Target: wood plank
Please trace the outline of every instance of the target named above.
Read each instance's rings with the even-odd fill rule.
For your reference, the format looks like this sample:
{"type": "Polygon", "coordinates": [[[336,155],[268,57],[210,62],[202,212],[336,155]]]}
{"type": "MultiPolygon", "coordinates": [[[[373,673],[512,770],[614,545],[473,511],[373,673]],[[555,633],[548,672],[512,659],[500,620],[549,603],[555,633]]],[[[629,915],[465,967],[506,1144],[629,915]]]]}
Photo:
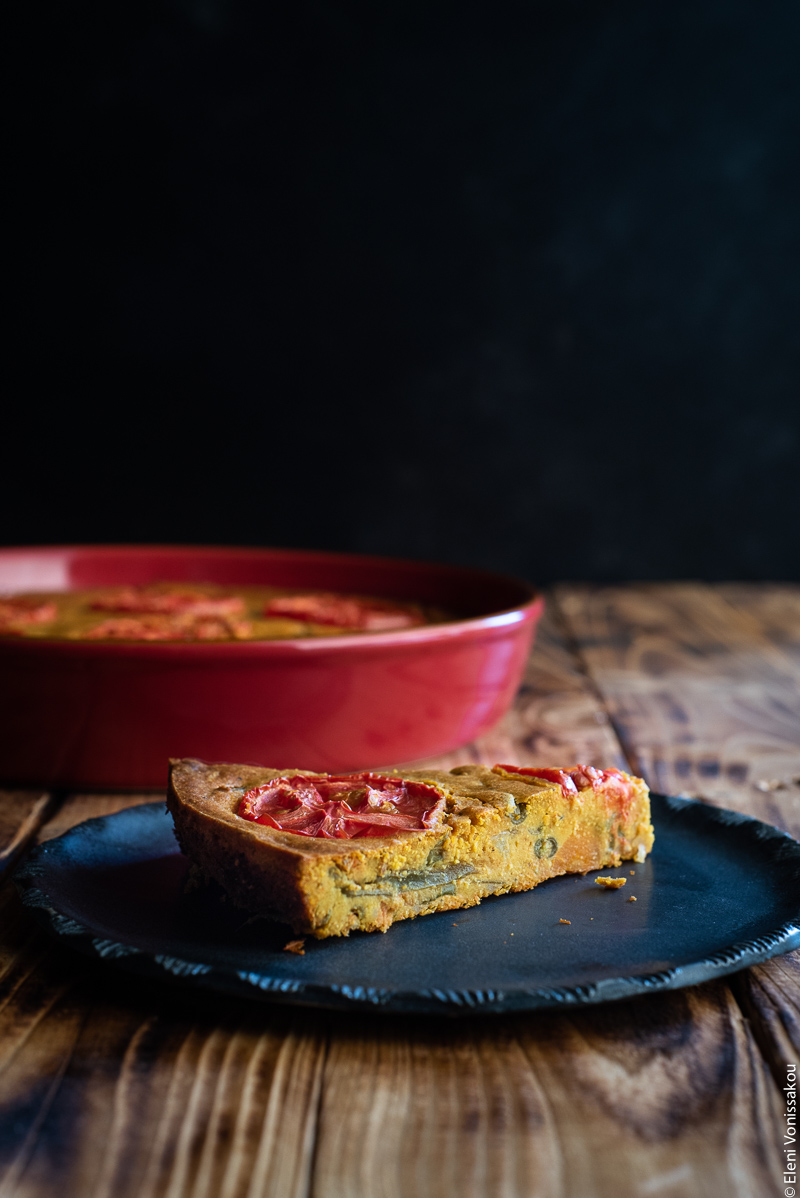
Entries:
{"type": "Polygon", "coordinates": [[[756,618],[733,607],[718,590],[698,584],[644,584],[631,587],[559,587],[557,600],[575,645],[605,701],[628,758],[654,789],[696,797],[764,819],[800,839],[800,785],[792,780],[800,777],[800,676],[793,660],[765,634],[756,618]]]}
{"type": "Polygon", "coordinates": [[[762,1051],[770,1065],[779,1090],[785,1085],[788,1063],[800,1061],[800,951],[773,959],[765,964],[743,972],[734,978],[734,992],[750,1020],[762,1051]]]}
{"type": "Polygon", "coordinates": [[[13,909],[18,900],[6,889],[4,923],[16,927],[16,943],[2,978],[5,1009],[0,1025],[0,1090],[6,1133],[0,1151],[0,1198],[39,1198],[57,1192],[101,1198],[290,1198],[307,1195],[325,1042],[319,1018],[302,1012],[249,1004],[137,979],[43,942],[44,935],[30,930],[28,913],[13,909]]]}
{"type": "Polygon", "coordinates": [[[42,826],[55,810],[57,803],[55,796],[45,790],[35,789],[0,790],[0,880],[11,869],[28,844],[32,842],[42,826]]]}
{"type": "Polygon", "coordinates": [[[800,667],[800,584],[785,583],[781,584],[770,583],[740,584],[719,584],[715,589],[735,608],[753,618],[764,635],[800,667]]]}
{"type": "MultiPolygon", "coordinates": [[[[690,795],[755,816],[800,837],[800,677],[794,652],[800,624],[800,588],[725,586],[710,588],[694,583],[613,588],[559,587],[558,602],[577,648],[597,684],[634,767],[657,789],[690,795]]],[[[737,976],[733,990],[751,1019],[757,1039],[779,1085],[784,1084],[787,1053],[798,1052],[798,1006],[800,1002],[800,954],[793,953],[737,976]]]]}
{"type": "Polygon", "coordinates": [[[312,1198],[398,1198],[402,1196],[483,1195],[561,1195],[563,1163],[558,1133],[540,1082],[508,1020],[460,1023],[371,1019],[338,1021],[325,1071],[312,1198]]]}
{"type": "Polygon", "coordinates": [[[376,1018],[339,1024],[326,1065],[312,1198],[439,1198],[450,1193],[470,1198],[608,1198],[614,1195],[668,1194],[671,1198],[717,1198],[721,1193],[758,1198],[781,1194],[779,1137],[781,1100],[745,1021],[725,985],[713,984],[682,992],[582,1011],[459,1023],[435,1022],[433,1026],[376,1018]]]}
{"type": "Polygon", "coordinates": [[[658,1194],[717,1197],[721,1194],[757,1196],[781,1193],[780,1116],[783,1105],[745,1020],[725,985],[713,984],[597,1010],[581,1016],[557,1018],[548,1036],[533,1028],[522,1039],[532,1060],[541,1070],[541,1079],[563,1138],[567,1195],[658,1194]]]}
{"type": "MultiPolygon", "coordinates": [[[[770,1064],[779,1089],[786,1084],[787,1063],[800,1061],[800,951],[773,960],[739,975],[734,980],[734,992],[749,1017],[762,1052],[770,1064]]],[[[760,632],[800,668],[800,584],[759,583],[755,584],[722,584],[717,589],[736,610],[755,621],[760,632]]],[[[789,777],[763,779],[777,791],[776,798],[782,801],[791,787],[800,784],[800,775],[789,777]]]]}

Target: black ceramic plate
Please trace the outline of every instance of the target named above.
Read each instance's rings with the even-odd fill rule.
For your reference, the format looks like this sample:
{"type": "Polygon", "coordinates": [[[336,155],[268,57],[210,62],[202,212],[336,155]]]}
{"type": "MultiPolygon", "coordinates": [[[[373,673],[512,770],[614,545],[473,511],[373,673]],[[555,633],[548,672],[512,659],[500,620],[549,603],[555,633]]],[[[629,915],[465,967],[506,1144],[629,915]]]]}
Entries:
{"type": "Polygon", "coordinates": [[[530,892],[485,900],[478,908],[436,914],[394,925],[387,934],[355,934],[347,939],[307,941],[303,957],[281,950],[294,937],[289,929],[236,911],[209,889],[183,892],[187,863],[177,848],[170,819],[161,803],[139,806],[84,823],[35,850],[14,877],[24,900],[53,931],[79,947],[142,973],[187,978],[194,983],[237,995],[333,1008],[372,1008],[398,1012],[496,1012],[598,1002],[683,986],[725,974],[800,946],[800,844],[763,823],[696,802],[652,795],[656,845],[647,863],[604,872],[627,877],[627,886],[610,892],[594,884],[595,874],[552,879],[530,892]]]}

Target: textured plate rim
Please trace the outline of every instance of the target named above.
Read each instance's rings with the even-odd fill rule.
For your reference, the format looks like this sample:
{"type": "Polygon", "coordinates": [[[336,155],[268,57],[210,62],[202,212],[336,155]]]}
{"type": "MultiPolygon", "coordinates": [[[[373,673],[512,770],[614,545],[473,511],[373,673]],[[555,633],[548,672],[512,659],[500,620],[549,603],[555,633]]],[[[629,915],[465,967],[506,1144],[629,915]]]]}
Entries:
{"type": "MultiPolygon", "coordinates": [[[[38,883],[47,868],[39,860],[50,847],[69,838],[86,825],[114,820],[121,812],[86,820],[34,849],[11,875],[23,903],[46,929],[88,956],[113,962],[136,974],[163,979],[180,979],[231,996],[335,1010],[369,1010],[397,1014],[441,1014],[446,1015],[491,1014],[592,1005],[681,988],[727,975],[800,947],[800,902],[795,915],[772,931],[754,939],[734,943],[701,960],[654,973],[607,978],[575,987],[548,988],[413,990],[312,983],[241,970],[228,970],[144,950],[122,942],[97,937],[88,927],[56,910],[38,883]]],[[[651,795],[679,817],[689,809],[707,823],[729,828],[745,826],[761,841],[775,841],[775,852],[791,867],[793,862],[800,882],[800,843],[784,832],[757,819],[698,801],[655,793],[651,795]]],[[[163,809],[161,802],[140,805],[142,810],[163,809]]]]}

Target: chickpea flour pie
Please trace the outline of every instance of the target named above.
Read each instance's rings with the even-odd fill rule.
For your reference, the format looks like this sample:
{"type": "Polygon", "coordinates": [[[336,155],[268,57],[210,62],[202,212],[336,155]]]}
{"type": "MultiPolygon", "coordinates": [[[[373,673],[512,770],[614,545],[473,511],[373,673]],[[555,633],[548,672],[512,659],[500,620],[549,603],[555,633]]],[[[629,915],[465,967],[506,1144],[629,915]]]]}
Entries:
{"type": "Polygon", "coordinates": [[[653,845],[649,792],[644,780],[617,771],[581,766],[559,769],[466,765],[451,770],[331,775],[298,769],[282,770],[181,759],[172,761],[167,802],[182,851],[203,875],[219,883],[236,906],[289,924],[295,932],[321,938],[347,935],[353,930],[386,931],[392,923],[432,912],[475,906],[486,896],[528,890],[548,878],[619,865],[625,859],[642,863],[653,845]]]}
{"type": "Polygon", "coordinates": [[[109,586],[79,589],[69,592],[40,592],[0,596],[0,637],[85,641],[178,642],[279,640],[394,631],[413,628],[447,619],[444,612],[412,602],[399,602],[368,596],[251,585],[229,586],[161,582],[144,585],[109,586]]]}

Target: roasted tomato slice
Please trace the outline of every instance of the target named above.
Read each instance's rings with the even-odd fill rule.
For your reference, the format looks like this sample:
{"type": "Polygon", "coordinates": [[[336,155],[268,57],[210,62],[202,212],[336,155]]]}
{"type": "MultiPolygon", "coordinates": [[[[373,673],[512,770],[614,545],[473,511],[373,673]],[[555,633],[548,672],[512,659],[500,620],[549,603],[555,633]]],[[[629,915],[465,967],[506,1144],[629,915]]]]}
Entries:
{"type": "Polygon", "coordinates": [[[189,614],[197,616],[214,616],[237,615],[245,610],[244,600],[238,596],[214,596],[197,589],[188,587],[161,589],[154,587],[131,587],[122,588],[110,594],[97,597],[91,605],[94,610],[124,613],[151,614],[189,614]]]}
{"type": "Polygon", "coordinates": [[[8,597],[0,599],[0,633],[9,633],[19,635],[24,635],[26,629],[55,619],[57,615],[57,609],[56,604],[50,601],[42,601],[31,598],[22,597],[18,598],[8,597]]]}
{"type": "Polygon", "coordinates": [[[265,606],[264,615],[270,617],[281,616],[323,625],[371,631],[386,631],[416,626],[424,622],[422,616],[411,609],[386,601],[350,598],[332,593],[319,592],[314,594],[276,597],[265,606]]]}
{"type": "Polygon", "coordinates": [[[493,767],[497,771],[540,779],[560,785],[564,794],[575,794],[590,787],[596,790],[614,791],[624,795],[629,795],[631,791],[631,784],[620,771],[614,768],[604,769],[579,764],[565,769],[546,767],[524,767],[505,764],[499,764],[493,767]]]}
{"type": "Polygon", "coordinates": [[[313,777],[298,775],[279,777],[246,793],[237,812],[242,818],[284,831],[306,836],[334,839],[386,836],[397,830],[422,831],[437,826],[446,800],[433,785],[371,773],[313,777]]]}
{"type": "Polygon", "coordinates": [[[182,639],[169,620],[154,618],[137,618],[129,615],[128,617],[113,617],[103,621],[93,627],[80,632],[78,639],[93,640],[125,640],[158,641],[182,639]]]}
{"type": "Polygon", "coordinates": [[[252,627],[250,622],[229,617],[188,614],[172,615],[113,616],[80,633],[79,639],[96,640],[112,640],[179,641],[247,639],[252,627]]]}

